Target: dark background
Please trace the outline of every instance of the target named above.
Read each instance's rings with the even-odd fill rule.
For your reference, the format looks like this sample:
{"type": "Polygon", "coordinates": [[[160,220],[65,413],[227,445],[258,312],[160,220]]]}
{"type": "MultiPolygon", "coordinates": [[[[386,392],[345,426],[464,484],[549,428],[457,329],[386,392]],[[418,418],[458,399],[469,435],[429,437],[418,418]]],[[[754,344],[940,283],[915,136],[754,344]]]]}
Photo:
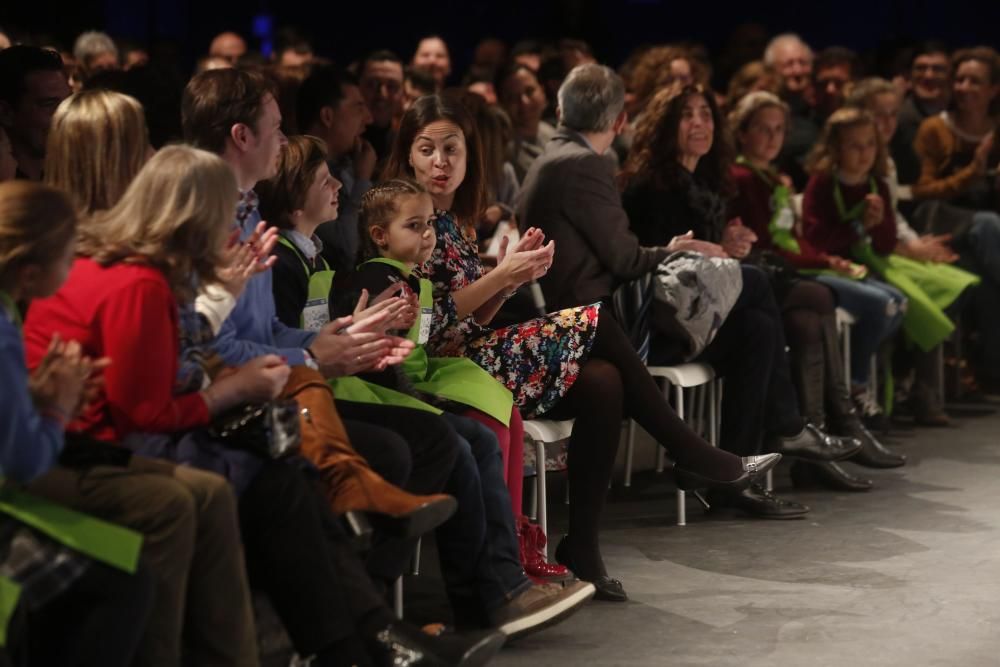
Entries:
{"type": "Polygon", "coordinates": [[[68,47],[77,33],[87,29],[104,29],[116,38],[128,38],[151,47],[154,53],[188,67],[205,51],[212,36],[225,28],[243,33],[252,49],[260,45],[253,35],[254,16],[270,15],[274,27],[294,25],[313,41],[318,53],[344,63],[375,47],[389,47],[408,58],[420,36],[439,32],[451,47],[455,70],[461,72],[469,61],[476,41],[490,35],[512,42],[522,38],[553,39],[571,36],[589,41],[600,61],[617,66],[636,45],[685,39],[703,42],[714,56],[725,47],[735,27],[748,22],[760,23],[770,33],[798,31],[814,48],[838,43],[868,54],[870,59],[918,39],[939,38],[954,47],[980,44],[1000,45],[1000,1],[903,0],[778,3],[760,1],[735,4],[705,1],[629,0],[512,0],[505,2],[446,0],[401,3],[372,0],[316,0],[308,2],[289,0],[115,0],[49,3],[39,0],[2,0],[0,26],[15,32],[45,33],[68,47]]]}

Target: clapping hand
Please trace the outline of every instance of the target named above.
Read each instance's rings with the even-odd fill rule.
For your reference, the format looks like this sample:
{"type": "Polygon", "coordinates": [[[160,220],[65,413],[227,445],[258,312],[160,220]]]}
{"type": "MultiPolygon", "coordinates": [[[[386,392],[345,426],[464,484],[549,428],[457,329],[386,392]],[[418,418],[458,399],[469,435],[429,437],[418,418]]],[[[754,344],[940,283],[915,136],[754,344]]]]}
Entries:
{"type": "Polygon", "coordinates": [[[542,277],[547,273],[553,261],[555,248],[554,240],[544,244],[545,238],[544,233],[539,229],[532,227],[525,232],[511,250],[509,246],[509,238],[505,237],[501,240],[496,269],[506,272],[508,289],[514,290],[524,284],[542,277]]]}
{"type": "Polygon", "coordinates": [[[224,266],[217,271],[222,286],[235,298],[239,298],[246,285],[254,275],[269,270],[274,264],[277,258],[271,254],[278,239],[277,227],[267,228],[267,223],[261,221],[246,242],[239,243],[239,229],[235,229],[224,252],[224,266]]]}
{"type": "Polygon", "coordinates": [[[862,219],[863,226],[866,230],[870,230],[880,224],[883,218],[885,204],[881,196],[877,194],[871,193],[865,196],[865,207],[862,219]]]}
{"type": "Polygon", "coordinates": [[[58,334],[54,334],[44,357],[29,379],[29,390],[38,409],[55,411],[67,421],[72,420],[79,412],[96,398],[104,381],[101,371],[111,363],[108,358],[92,359],[82,354],[82,349],[77,341],[63,342],[58,334]]]}

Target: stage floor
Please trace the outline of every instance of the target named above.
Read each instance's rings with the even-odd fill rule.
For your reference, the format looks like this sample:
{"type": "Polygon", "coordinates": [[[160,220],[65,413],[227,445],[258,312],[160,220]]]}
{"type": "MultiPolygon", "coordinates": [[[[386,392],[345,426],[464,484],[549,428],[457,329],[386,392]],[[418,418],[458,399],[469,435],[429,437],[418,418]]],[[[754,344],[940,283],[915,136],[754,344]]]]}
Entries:
{"type": "MultiPolygon", "coordinates": [[[[910,457],[906,468],[871,472],[877,487],[868,493],[792,492],[785,467],[779,468],[776,490],[812,506],[812,514],[799,521],[750,520],[731,513],[707,513],[689,500],[687,527],[677,527],[672,487],[650,472],[638,476],[631,492],[621,493],[618,479],[603,524],[603,547],[610,574],[622,580],[632,600],[624,604],[594,602],[564,624],[512,644],[500,653],[496,665],[659,665],[766,666],[961,665],[968,667],[1000,663],[1000,414],[982,415],[979,406],[953,405],[956,427],[941,429],[896,429],[884,442],[910,457]]],[[[407,579],[407,617],[419,623],[447,614],[431,549],[424,550],[424,573],[407,579]]],[[[550,475],[550,527],[554,543],[566,523],[559,475],[550,475]]]]}

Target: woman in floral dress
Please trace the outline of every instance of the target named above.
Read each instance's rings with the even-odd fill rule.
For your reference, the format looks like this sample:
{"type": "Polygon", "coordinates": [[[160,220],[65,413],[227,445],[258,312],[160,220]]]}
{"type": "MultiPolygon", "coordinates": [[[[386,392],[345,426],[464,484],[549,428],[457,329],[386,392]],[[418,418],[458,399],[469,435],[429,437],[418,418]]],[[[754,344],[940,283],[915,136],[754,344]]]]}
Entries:
{"type": "Polygon", "coordinates": [[[468,356],[508,386],[525,418],[575,419],[568,455],[570,499],[569,532],[556,549],[557,560],[597,587],[596,599],[624,601],[627,597],[621,583],[608,577],[600,553],[598,538],[599,520],[614,463],[623,418],[632,417],[667,449],[675,462],[675,477],[681,487],[746,486],[751,473],[760,474],[776,464],[779,455],[741,458],[707,444],[675,415],[613,317],[601,313],[600,303],[573,308],[493,331],[488,325],[506,299],[521,286],[546,274],[556,248],[538,229],[530,228],[512,248],[503,241],[496,269],[484,270],[471,230],[482,212],[486,191],[481,150],[473,122],[456,97],[434,95],[418,99],[404,115],[384,176],[388,178],[414,178],[430,191],[435,207],[436,248],[422,272],[435,284],[434,320],[426,348],[435,356],[468,356]]]}

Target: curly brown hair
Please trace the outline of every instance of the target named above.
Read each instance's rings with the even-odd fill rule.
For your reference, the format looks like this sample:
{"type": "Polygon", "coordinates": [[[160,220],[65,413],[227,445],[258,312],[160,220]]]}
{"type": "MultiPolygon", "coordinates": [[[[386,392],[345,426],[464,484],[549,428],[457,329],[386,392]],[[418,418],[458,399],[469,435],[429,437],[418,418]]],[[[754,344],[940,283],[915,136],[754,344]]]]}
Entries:
{"type": "Polygon", "coordinates": [[[684,60],[689,63],[694,83],[702,85],[707,85],[707,72],[699,60],[686,48],[674,45],[664,45],[650,48],[641,55],[629,75],[629,90],[635,96],[638,109],[643,109],[657,92],[663,88],[671,85],[674,81],[670,66],[674,60],[684,60]]]}
{"type": "Polygon", "coordinates": [[[638,178],[648,178],[659,187],[669,187],[677,183],[684,167],[680,164],[679,129],[685,104],[694,97],[703,97],[711,111],[714,126],[712,146],[709,152],[699,160],[694,175],[709,188],[727,195],[731,193],[730,167],[735,156],[726,123],[712,91],[698,83],[683,87],[675,86],[661,90],[653,97],[644,113],[638,119],[632,148],[621,175],[621,182],[623,186],[638,178]]]}

